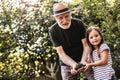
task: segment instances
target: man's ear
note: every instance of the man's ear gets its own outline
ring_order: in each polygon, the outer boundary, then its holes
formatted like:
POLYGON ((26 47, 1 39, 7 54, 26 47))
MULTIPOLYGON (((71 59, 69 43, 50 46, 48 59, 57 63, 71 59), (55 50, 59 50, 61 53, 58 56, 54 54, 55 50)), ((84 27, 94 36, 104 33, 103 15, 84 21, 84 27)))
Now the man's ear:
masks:
POLYGON ((72 13, 70 11, 70 15, 72 19, 72 13))

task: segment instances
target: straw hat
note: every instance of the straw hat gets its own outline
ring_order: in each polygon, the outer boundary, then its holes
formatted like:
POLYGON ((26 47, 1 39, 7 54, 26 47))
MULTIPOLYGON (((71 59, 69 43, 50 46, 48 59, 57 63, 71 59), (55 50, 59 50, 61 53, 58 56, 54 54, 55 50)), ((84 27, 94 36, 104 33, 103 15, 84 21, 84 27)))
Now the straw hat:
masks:
POLYGON ((53 16, 55 16, 65 13, 70 12, 69 8, 68 8, 67 4, 66 4, 62 2, 61 3, 57 3, 53 5, 53 16))

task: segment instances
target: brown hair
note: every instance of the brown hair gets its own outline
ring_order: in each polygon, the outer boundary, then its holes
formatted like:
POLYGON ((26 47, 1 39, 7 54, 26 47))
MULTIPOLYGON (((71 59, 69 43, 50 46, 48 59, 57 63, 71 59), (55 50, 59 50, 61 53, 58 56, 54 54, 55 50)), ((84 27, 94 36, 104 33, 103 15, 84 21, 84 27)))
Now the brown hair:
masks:
POLYGON ((97 27, 93 26, 92 26, 88 28, 86 32, 86 38, 88 45, 92 50, 93 52, 94 48, 93 45, 90 43, 89 38, 89 34, 90 34, 92 30, 96 30, 100 35, 102 39, 99 45, 97 46, 99 46, 104 42, 103 37, 101 33, 97 27))

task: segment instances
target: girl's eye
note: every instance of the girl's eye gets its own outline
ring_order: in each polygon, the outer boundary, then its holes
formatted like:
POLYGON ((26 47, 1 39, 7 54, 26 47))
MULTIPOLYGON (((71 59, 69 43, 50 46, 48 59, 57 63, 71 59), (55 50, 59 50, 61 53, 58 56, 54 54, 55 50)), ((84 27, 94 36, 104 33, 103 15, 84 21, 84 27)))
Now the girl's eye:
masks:
POLYGON ((95 35, 95 37, 98 37, 98 35, 95 35))
POLYGON ((91 40, 93 37, 90 37, 91 40))

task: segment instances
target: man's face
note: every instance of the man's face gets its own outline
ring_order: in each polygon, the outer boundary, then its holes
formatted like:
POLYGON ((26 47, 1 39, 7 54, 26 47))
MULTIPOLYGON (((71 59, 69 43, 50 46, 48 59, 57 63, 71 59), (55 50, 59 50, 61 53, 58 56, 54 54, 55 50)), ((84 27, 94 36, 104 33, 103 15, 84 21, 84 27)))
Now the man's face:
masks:
POLYGON ((53 17, 55 17, 55 19, 60 27, 64 29, 68 29, 70 27, 71 23, 71 16, 70 12, 65 13, 61 14, 53 17))

